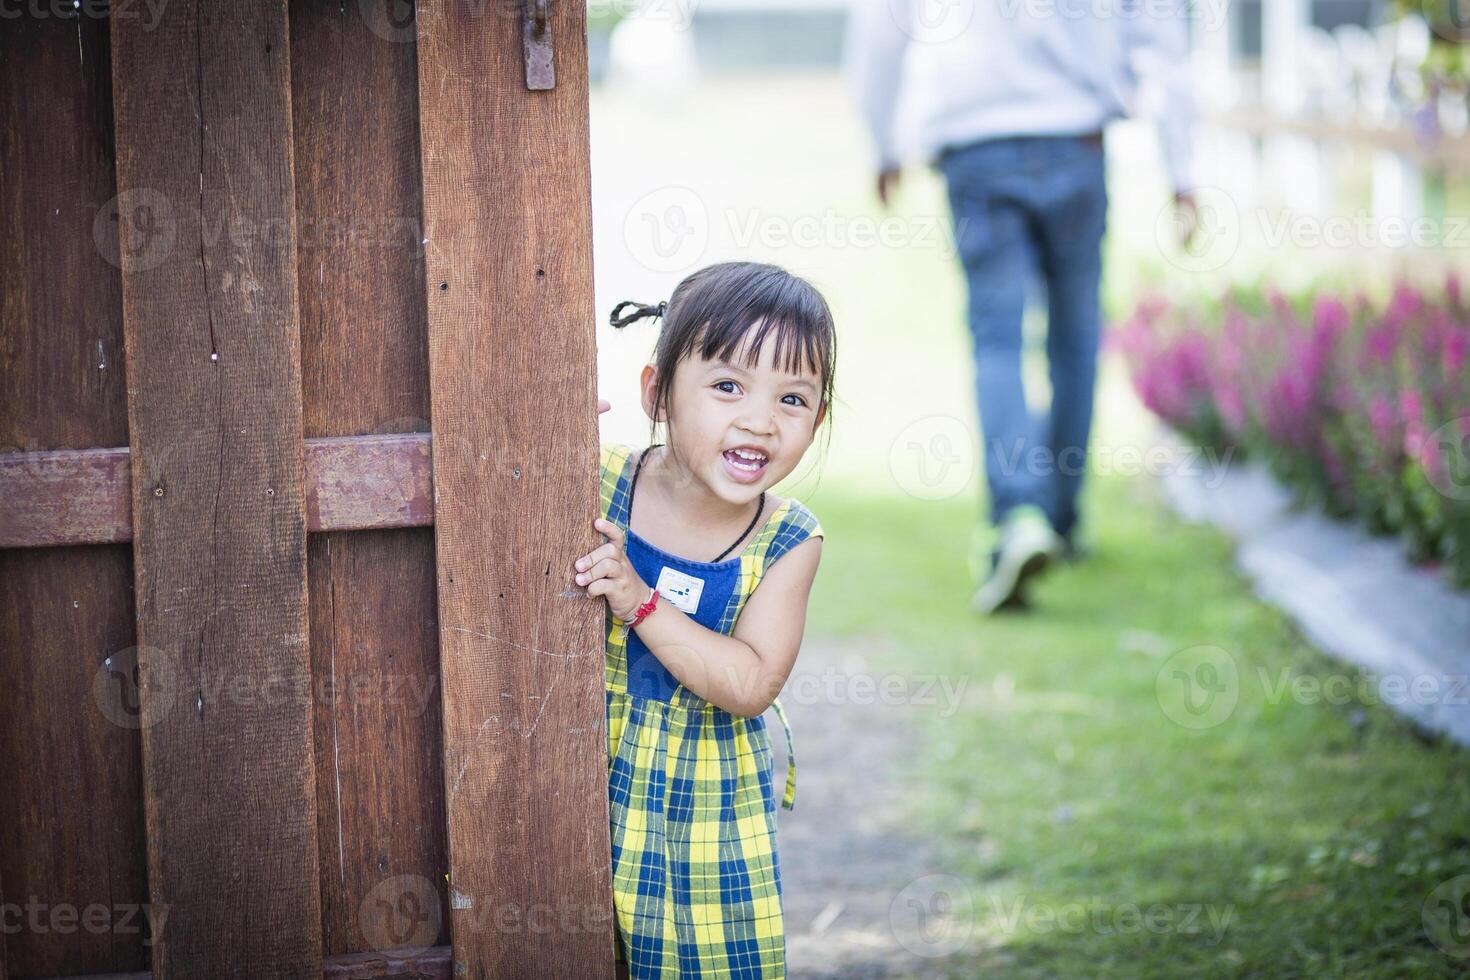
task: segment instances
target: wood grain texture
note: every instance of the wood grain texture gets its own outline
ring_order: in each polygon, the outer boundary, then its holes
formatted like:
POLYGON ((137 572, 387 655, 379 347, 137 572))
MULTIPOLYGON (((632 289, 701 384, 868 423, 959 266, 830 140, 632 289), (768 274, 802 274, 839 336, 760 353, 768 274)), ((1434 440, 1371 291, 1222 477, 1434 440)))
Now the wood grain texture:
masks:
POLYGON ((395 0, 342 4, 335 0, 294 0, 291 9, 292 88, 305 429, 308 438, 308 526, 334 529, 310 538, 311 645, 317 697, 314 710, 324 950, 328 956, 448 943, 446 856, 432 523, 427 346, 412 6, 395 0), (417 528, 336 534, 338 528, 417 528))
POLYGON ((131 541, 130 453, 127 447, 103 449, 0 453, 0 548, 27 548, 131 541))
POLYGON ((150 894, 169 917, 154 947, 153 975, 160 978, 321 976, 322 952, 307 615, 306 542, 287 16, 285 0, 247 4, 201 3, 161 7, 156 23, 121 17, 111 23, 133 503, 133 522, 150 894))
MULTIPOLYGON (((450 965, 451 952, 447 945, 425 949, 399 952, 347 954, 327 957, 324 964, 323 980, 451 980, 450 965)), ((69 980, 150 980, 151 974, 143 972, 72 975, 69 980)))
MULTIPOLYGON (((108 449, 66 450, 0 454, 0 548, 30 548, 132 541, 131 454, 128 446, 108 449)), ((430 435, 423 433, 307 439, 305 445, 307 527, 309 532, 424 527, 433 523, 430 435)))
MULTIPOLYGON (((128 659, 134 640, 130 550, 123 545, 0 553, 0 859, 0 901, 37 908, 0 935, 0 978, 144 969, 148 961, 139 912, 147 901, 140 746, 128 659)), ((119 273, 113 263, 117 234, 108 205, 114 194, 111 72, 106 22, 36 14, 29 6, 0 27, 0 450, 19 452, 123 445, 127 440, 119 273)))
POLYGON ((597 459, 585 9, 580 4, 552 4, 556 89, 532 92, 526 88, 519 13, 514 5, 435 0, 418 6, 418 67, 436 519, 436 545, 454 974, 466 978, 611 976, 613 945, 603 676, 603 606, 573 582, 573 560, 596 545, 597 459), (513 927, 539 915, 543 929, 513 927))

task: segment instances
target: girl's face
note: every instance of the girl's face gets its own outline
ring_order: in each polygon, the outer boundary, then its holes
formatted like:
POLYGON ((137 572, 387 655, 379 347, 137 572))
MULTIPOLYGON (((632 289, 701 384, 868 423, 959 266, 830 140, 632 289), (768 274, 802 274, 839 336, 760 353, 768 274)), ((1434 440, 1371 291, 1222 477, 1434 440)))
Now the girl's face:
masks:
MULTIPOLYGON (((821 377, 803 365, 803 373, 789 374, 775 365, 775 337, 767 336, 757 365, 745 367, 739 354, 732 364, 691 355, 678 364, 669 394, 668 417, 671 448, 688 472, 680 475, 706 487, 711 494, 736 505, 746 504, 791 473, 804 455, 826 410, 820 403, 821 377)), ((652 419, 656 368, 648 364, 642 379, 644 409, 652 419)))

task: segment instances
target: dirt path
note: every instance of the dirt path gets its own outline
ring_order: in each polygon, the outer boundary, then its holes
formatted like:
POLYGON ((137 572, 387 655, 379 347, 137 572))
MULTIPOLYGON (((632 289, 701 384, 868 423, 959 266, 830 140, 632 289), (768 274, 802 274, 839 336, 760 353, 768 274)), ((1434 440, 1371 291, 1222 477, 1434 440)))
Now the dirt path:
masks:
MULTIPOLYGON (((909 830, 903 773, 913 768, 921 731, 919 712, 940 710, 937 705, 918 705, 923 696, 880 697, 876 690, 885 676, 874 666, 878 649, 870 641, 808 636, 782 699, 792 725, 798 763, 796 804, 792 811, 779 810, 779 842, 788 943, 788 966, 791 977, 850 979, 943 976, 957 957, 976 950, 966 909, 976 890, 950 875, 927 842, 909 830), (957 906, 963 915, 948 916, 946 910, 957 906), (865 690, 858 678, 872 678, 865 690)), ((785 740, 773 711, 767 716, 777 757, 775 778, 778 788, 785 783, 785 740)), ((914 678, 903 678, 906 692, 920 691, 914 678)))

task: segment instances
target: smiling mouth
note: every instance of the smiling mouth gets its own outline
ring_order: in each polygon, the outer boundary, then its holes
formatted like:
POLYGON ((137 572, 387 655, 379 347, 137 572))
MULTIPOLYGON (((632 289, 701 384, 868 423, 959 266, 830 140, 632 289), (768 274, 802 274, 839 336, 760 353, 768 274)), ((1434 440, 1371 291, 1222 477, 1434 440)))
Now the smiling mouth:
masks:
POLYGON ((730 468, 740 474, 744 474, 753 476, 759 474, 768 465, 769 459, 762 454, 740 450, 727 450, 722 454, 730 468))

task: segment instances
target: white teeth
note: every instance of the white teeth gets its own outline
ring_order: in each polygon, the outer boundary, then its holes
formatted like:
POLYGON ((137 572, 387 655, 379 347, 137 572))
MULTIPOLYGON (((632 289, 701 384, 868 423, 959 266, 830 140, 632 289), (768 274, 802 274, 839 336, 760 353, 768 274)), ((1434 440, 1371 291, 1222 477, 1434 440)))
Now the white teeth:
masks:
POLYGON ((737 449, 726 452, 726 456, 734 466, 754 472, 759 469, 765 462, 765 458, 759 455, 752 455, 737 449))

